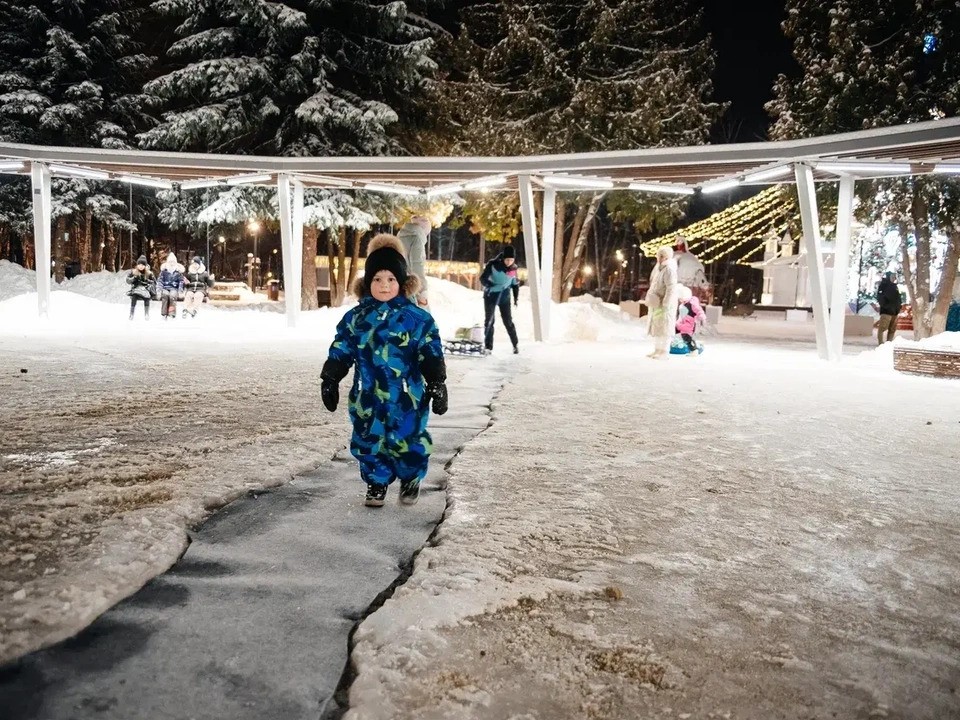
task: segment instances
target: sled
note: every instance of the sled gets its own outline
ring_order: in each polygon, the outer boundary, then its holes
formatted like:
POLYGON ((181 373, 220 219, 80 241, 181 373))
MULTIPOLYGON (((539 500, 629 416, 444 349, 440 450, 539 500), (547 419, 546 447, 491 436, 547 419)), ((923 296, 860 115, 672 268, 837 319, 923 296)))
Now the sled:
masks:
POLYGON ((482 342, 466 339, 443 340, 444 353, 451 355, 470 357, 484 357, 488 354, 482 342))
POLYGON ((446 353, 454 355, 473 357, 485 357, 488 353, 483 344, 483 329, 479 324, 472 327, 464 327, 458 328, 453 339, 443 341, 443 346, 446 353))

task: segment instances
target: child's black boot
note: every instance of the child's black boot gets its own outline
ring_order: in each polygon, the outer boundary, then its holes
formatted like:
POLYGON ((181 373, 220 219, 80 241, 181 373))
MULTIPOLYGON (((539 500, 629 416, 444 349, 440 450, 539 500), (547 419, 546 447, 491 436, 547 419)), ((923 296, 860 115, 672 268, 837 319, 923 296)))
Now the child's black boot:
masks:
POLYGON ((369 507, 382 507, 384 504, 387 490, 387 486, 370 483, 367 486, 367 490, 364 504, 369 507))
POLYGON ((412 505, 416 504, 419 498, 420 488, 420 484, 419 480, 414 480, 410 481, 401 481, 399 500, 402 505, 412 505))

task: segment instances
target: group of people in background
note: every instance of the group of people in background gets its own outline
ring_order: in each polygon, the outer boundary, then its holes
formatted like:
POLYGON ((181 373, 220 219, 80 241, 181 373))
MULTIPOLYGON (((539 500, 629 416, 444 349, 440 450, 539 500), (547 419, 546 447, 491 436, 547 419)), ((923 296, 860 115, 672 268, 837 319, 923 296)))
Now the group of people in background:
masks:
POLYGON ((657 262, 651 274, 650 283, 645 301, 649 312, 649 335, 654 338, 654 350, 647 356, 656 359, 668 355, 671 343, 675 337, 679 336, 687 353, 693 355, 701 354, 703 346, 695 340, 694 335, 705 320, 705 314, 699 300, 693 294, 691 289, 679 283, 677 279, 677 266, 673 256, 673 249, 665 245, 657 251, 657 262))
POLYGON ((204 301, 214 282, 200 257, 194 256, 188 268, 179 263, 174 253, 170 253, 161 267, 159 275, 155 275, 149 266, 146 256, 140 255, 135 266, 128 274, 126 281, 130 288, 127 293, 131 300, 129 318, 133 321, 138 301, 143 303, 145 319, 149 319, 149 313, 151 300, 159 300, 161 305, 161 315, 165 320, 176 318, 178 301, 183 301, 182 317, 195 317, 200 306, 204 301))

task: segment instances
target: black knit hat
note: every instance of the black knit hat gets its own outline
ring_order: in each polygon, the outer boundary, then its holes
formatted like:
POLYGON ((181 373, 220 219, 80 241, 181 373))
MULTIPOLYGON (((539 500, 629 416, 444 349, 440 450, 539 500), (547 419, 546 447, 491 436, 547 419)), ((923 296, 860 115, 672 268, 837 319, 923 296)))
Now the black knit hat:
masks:
POLYGON ((147 266, 148 262, 146 256, 142 255, 137 259, 136 265, 142 265, 147 266))
POLYGON ((367 294, 371 294, 371 285, 374 277, 380 270, 386 270, 392 273, 401 287, 401 291, 407 279, 407 264, 403 255, 392 247, 381 247, 369 254, 365 262, 364 273, 364 288, 367 294))
POLYGON ((506 245, 502 251, 502 258, 515 258, 515 248, 511 245, 506 245))

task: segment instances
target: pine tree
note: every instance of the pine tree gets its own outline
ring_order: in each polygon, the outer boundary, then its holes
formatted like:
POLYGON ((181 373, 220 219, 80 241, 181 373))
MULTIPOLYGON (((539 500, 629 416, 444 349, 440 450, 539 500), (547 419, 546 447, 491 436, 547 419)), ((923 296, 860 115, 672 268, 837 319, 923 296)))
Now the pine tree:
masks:
MULTIPOLYGON (((164 16, 178 20, 177 39, 166 51, 173 68, 145 86, 160 122, 139 138, 143 147, 169 150, 314 156, 387 155, 405 151, 398 138, 403 134, 402 116, 414 116, 422 86, 435 64, 429 59, 431 26, 423 16, 410 16, 404 3, 361 0, 290 0, 281 3, 262 0, 163 0, 158 6, 164 16)), ((369 200, 358 193, 349 212, 344 211, 345 194, 309 190, 305 199, 308 210, 304 257, 316 255, 317 232, 329 229, 321 221, 325 218, 357 218, 366 213, 369 200)), ((257 190, 240 189, 212 199, 200 218, 233 217, 233 207, 263 205, 257 190)), ((304 307, 316 307, 315 278, 310 263, 304 263, 304 307)))
MULTIPOLYGON (((801 69, 801 78, 781 76, 775 84, 775 98, 767 106, 775 121, 771 134, 776 138, 798 138, 956 116, 960 107, 960 5, 954 0, 901 0, 891 3, 870 3, 863 0, 834 0, 826 4, 809 0, 790 0, 784 30, 794 44, 794 55, 801 69)), ((957 181, 919 177, 861 183, 862 207, 869 221, 884 220, 901 231, 903 271, 913 309, 916 338, 943 331, 960 254, 960 222, 957 215, 957 181), (933 230, 940 229, 948 238, 936 300, 931 302, 931 279, 936 248, 931 248, 933 230)))
POLYGON ((178 39, 166 51, 175 68, 147 84, 145 89, 162 121, 140 137, 142 147, 186 151, 300 155, 383 155, 401 150, 388 131, 398 120, 397 108, 405 104, 431 66, 427 32, 407 22, 405 7, 400 3, 383 4, 358 0, 309 0, 277 2, 262 0, 162 0, 157 6, 164 15, 179 20, 178 39))
MULTIPOLYGON (((78 0, 60 3, 34 3, 0 2, 0 127, 2 140, 42 145, 118 148, 132 147, 135 134, 146 122, 139 90, 151 60, 141 52, 135 36, 144 12, 144 3, 115 0, 78 0)), ((106 225, 108 236, 119 219, 113 209, 123 200, 104 197, 120 190, 106 183, 56 179, 53 188, 54 203, 53 216, 58 221, 54 237, 54 256, 57 280, 63 279, 64 251, 62 239, 71 218, 88 213, 106 225)), ((92 236, 74 233, 76 247, 70 249, 73 256, 92 257, 92 236)), ((6 208, 8 214, 17 208, 6 208)))
MULTIPOLYGON (((437 106, 448 126, 460 129, 446 150, 456 154, 501 155, 598 151, 688 144, 706 141, 710 125, 723 109, 709 100, 713 62, 709 43, 700 26, 700 17, 688 1, 644 0, 503 0, 470 8, 463 16, 464 29, 452 51, 471 66, 453 64, 441 86, 437 106)), ((573 204, 559 201, 553 296, 564 301, 569 295, 604 194, 579 197, 573 204)), ((467 209, 479 217, 478 225, 489 231, 509 232, 515 225, 516 199, 498 202, 482 197, 467 209)), ((645 197, 641 202, 620 199, 618 213, 644 226, 680 209, 678 202, 645 197)))

